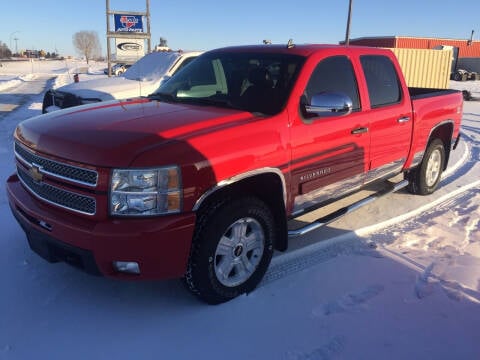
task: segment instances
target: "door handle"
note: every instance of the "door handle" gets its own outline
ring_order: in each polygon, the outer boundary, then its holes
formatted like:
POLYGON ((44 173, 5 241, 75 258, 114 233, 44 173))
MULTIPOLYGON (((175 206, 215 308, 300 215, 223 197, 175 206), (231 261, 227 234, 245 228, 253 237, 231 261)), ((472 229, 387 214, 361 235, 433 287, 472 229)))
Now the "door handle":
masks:
POLYGON ((410 117, 408 116, 404 117, 402 117, 397 120, 398 123, 405 123, 409 121, 410 121, 410 117))
POLYGON ((367 133, 369 129, 366 127, 360 127, 358 128, 357 128, 351 131, 351 134, 357 135, 358 134, 367 133))

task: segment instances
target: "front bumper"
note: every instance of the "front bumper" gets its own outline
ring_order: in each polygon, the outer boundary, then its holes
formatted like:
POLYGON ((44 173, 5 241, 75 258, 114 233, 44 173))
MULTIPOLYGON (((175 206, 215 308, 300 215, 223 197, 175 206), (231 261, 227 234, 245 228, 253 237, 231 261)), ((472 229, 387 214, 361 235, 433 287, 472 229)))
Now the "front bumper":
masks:
POLYGON ((26 233, 30 247, 38 254, 50 262, 64 261, 89 273, 118 278, 155 279, 177 278, 184 275, 188 259, 195 222, 195 213, 190 213, 141 219, 111 218, 104 221, 95 221, 55 208, 32 197, 24 188, 15 174, 7 180, 6 188, 10 206, 13 214, 26 233), (118 272, 112 264, 116 261, 137 262, 141 270, 139 275, 118 272))

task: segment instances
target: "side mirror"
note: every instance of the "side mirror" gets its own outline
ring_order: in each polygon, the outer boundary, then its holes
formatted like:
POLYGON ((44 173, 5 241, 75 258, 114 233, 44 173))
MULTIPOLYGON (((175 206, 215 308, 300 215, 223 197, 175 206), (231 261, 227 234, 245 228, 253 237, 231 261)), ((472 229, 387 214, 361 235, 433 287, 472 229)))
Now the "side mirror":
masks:
POLYGON ((311 99, 311 103, 305 105, 305 110, 307 114, 315 114, 319 116, 325 117, 334 116, 343 116, 347 115, 351 113, 353 108, 352 101, 348 96, 342 93, 329 93, 325 92, 323 93, 314 94, 311 99))

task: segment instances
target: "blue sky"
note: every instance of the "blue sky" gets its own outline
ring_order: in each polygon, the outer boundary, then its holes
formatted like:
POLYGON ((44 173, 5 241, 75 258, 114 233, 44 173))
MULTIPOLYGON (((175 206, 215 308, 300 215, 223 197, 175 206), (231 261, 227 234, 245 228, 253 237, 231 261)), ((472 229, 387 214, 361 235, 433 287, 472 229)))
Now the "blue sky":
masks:
MULTIPOLYGON (((150 0, 152 46, 158 43, 161 36, 168 40, 168 44, 172 49, 205 50, 223 46, 260 43, 264 39, 270 39, 274 43, 286 43, 290 37, 297 43, 336 43, 344 39, 347 18, 348 0, 265 1, 253 0, 232 1, 196 0, 150 0)), ((74 33, 83 30, 97 31, 102 44, 102 53, 106 55, 106 4, 104 0, 3 0, 0 6, 3 25, 0 30, 0 40, 15 49, 15 38, 17 38, 18 49, 43 49, 47 51, 57 51, 63 55, 76 55, 71 39, 74 33)), ((408 0, 398 1, 376 0, 353 0, 351 38, 370 36, 390 36, 394 35, 469 39, 471 30, 475 30, 474 39, 480 39, 480 0, 465 0, 458 4, 429 0, 408 0)), ((110 6, 112 10, 145 11, 145 0, 110 0, 110 6)))

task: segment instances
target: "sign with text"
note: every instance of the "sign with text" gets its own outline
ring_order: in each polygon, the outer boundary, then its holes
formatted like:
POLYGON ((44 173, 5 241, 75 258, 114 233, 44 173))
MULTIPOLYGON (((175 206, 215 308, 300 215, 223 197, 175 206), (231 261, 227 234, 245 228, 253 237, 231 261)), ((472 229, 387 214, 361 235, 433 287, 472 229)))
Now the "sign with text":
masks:
POLYGON ((116 38, 115 41, 116 48, 115 57, 116 61, 120 61, 133 62, 144 56, 145 52, 144 39, 119 38, 116 38))
POLYGON ((136 32, 143 33, 143 25, 142 16, 140 15, 116 14, 114 15, 115 25, 115 32, 136 32))

